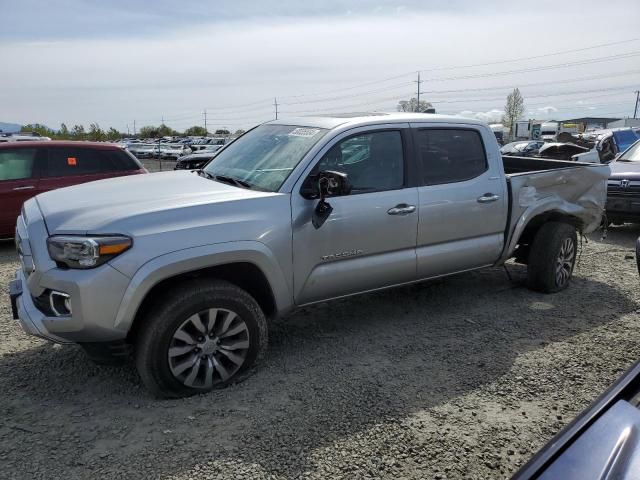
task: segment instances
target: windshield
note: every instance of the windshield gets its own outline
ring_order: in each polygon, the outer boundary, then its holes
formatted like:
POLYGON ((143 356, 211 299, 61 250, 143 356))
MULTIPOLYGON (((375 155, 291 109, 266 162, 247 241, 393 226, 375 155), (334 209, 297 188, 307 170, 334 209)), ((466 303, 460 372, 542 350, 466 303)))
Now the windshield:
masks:
POLYGON ((326 129, 286 125, 267 124, 259 126, 243 135, 220 152, 213 161, 206 166, 205 171, 211 175, 230 177, 243 182, 254 188, 267 191, 277 191, 304 156, 318 140, 326 134, 326 129))
POLYGON ((618 159, 618 161, 625 161, 629 162, 634 161, 640 161, 640 141, 638 141, 622 155, 618 159))

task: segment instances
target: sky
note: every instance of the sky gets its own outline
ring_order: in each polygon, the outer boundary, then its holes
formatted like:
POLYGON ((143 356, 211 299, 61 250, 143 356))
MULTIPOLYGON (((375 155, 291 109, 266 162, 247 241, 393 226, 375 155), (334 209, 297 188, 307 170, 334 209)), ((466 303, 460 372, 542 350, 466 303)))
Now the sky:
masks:
POLYGON ((196 0, 144 2, 140 0, 60 0, 55 2, 0 0, 0 122, 40 123, 56 129, 62 122, 71 125, 97 123, 103 128, 114 127, 124 132, 163 122, 178 130, 203 123, 206 109, 208 130, 246 128, 274 118, 276 101, 280 118, 320 113, 366 111, 396 111, 398 101, 416 96, 419 71, 421 98, 432 102, 438 113, 456 114, 496 122, 501 118, 506 96, 516 86, 524 96, 527 118, 559 120, 583 116, 632 117, 636 92, 640 87, 640 0, 579 1, 479 1, 473 0, 371 1, 367 0, 310 2, 290 1, 196 0))

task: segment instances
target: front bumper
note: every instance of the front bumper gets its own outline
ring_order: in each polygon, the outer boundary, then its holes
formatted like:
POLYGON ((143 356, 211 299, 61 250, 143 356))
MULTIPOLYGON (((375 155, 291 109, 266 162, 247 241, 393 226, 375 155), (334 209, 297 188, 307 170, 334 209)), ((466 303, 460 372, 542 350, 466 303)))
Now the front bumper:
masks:
POLYGON ((636 196, 613 196, 611 195, 607 197, 606 210, 608 221, 617 221, 640 222, 640 195, 636 196))

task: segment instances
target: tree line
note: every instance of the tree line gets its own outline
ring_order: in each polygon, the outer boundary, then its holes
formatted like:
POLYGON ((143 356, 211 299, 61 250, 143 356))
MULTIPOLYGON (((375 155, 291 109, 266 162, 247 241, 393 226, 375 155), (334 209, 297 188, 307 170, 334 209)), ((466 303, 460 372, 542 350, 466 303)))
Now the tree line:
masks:
MULTIPOLYGON (((98 123, 90 123, 88 130, 82 125, 74 125, 70 128, 64 123, 61 124, 59 129, 55 130, 41 124, 36 123, 34 124, 28 124, 21 127, 21 132, 27 133, 34 132, 41 136, 45 136, 57 140, 100 141, 112 141, 135 136, 130 134, 121 132, 111 126, 108 130, 102 129, 98 123)), ((137 133, 136 137, 147 138, 158 138, 168 136, 206 136, 210 133, 203 126, 193 126, 188 128, 183 132, 179 132, 164 124, 157 126, 143 126, 137 133)), ((230 131, 226 129, 219 129, 214 131, 214 135, 231 135, 230 131)), ((235 135, 240 135, 246 131, 240 129, 235 131, 235 135)))

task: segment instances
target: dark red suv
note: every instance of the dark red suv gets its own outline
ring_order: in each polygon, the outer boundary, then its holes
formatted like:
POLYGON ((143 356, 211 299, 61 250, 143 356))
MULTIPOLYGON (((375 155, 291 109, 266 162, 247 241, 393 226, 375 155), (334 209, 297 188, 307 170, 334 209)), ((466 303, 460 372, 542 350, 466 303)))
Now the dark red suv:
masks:
POLYGON ((118 144, 63 141, 26 141, 4 143, 0 144, 0 238, 13 238, 16 220, 24 201, 42 192, 54 189, 107 178, 135 174, 147 173, 137 159, 118 144))

